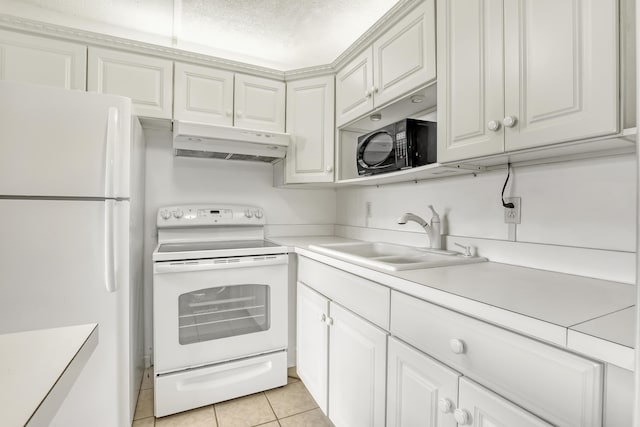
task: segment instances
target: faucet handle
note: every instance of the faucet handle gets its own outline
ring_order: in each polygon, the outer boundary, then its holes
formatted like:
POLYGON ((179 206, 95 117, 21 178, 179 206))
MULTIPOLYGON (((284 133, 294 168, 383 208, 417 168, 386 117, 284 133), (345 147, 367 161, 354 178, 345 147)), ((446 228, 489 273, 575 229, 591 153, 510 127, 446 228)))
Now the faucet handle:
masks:
POLYGON ((472 256, 471 252, 472 246, 466 246, 456 242, 454 244, 459 247, 464 249, 465 251, 463 255, 465 257, 470 257, 472 256))
POLYGON ((433 224, 434 220, 436 222, 440 222, 440 217, 438 213, 435 210, 432 205, 428 205, 428 207, 432 212, 432 216, 431 221, 433 224))

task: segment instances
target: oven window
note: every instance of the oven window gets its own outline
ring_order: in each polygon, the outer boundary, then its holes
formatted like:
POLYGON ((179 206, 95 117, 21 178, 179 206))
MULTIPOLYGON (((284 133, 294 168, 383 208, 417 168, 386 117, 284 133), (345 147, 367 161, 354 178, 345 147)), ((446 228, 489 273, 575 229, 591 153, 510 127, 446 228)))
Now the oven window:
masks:
POLYGON ((362 159, 367 165, 372 166, 378 165, 388 158, 393 153, 393 138, 387 133, 382 132, 371 136, 369 138, 366 142, 362 154, 362 159))
POLYGON ((205 289, 179 295, 179 344, 184 345, 269 330, 270 325, 269 295, 270 291, 268 285, 249 284, 245 285, 224 286, 205 289))

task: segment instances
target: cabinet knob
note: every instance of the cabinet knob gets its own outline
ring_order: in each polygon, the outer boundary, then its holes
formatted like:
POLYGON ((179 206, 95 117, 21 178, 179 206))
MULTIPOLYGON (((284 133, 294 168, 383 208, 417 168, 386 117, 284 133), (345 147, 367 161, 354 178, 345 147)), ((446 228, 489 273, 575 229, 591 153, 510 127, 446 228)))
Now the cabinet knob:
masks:
POLYGON ((332 165, 328 165, 326 168, 326 172, 331 173, 333 171, 333 167, 332 165))
POLYGON ((510 128, 515 126, 517 121, 517 118, 513 116, 508 116, 503 119, 503 125, 510 128))
POLYGON ((454 354, 463 354, 465 351, 465 345, 463 341, 459 339, 451 339, 449 345, 450 343, 450 348, 454 354))
POLYGON ((372 86, 371 91, 373 93, 378 93, 378 91, 379 91, 377 86, 372 86))
POLYGON ((323 313, 321 316, 320 321, 324 323, 325 321, 326 323, 326 315, 323 313))
POLYGON ((487 123, 487 128, 491 131, 495 132, 499 130, 500 126, 500 122, 495 120, 492 120, 487 123))
POLYGON ((371 91, 367 89, 366 91, 365 89, 365 98, 370 98, 372 94, 371 91))
POLYGON ((450 399, 444 398, 440 398, 438 401, 438 406, 439 410, 443 413, 449 413, 453 411, 453 403, 450 399))
POLYGON ((333 325, 334 322, 332 318, 331 317, 327 317, 326 324, 330 326, 333 325))
POLYGON ((232 111, 231 109, 227 109, 225 112, 226 116, 228 116, 228 117, 232 115, 232 111))
POLYGON ((240 110, 239 109, 236 113, 237 118, 238 117, 242 117, 243 116, 243 112, 240 110))
POLYGON ((454 411, 454 417, 456 421, 459 425, 467 425, 471 424, 471 417, 468 411, 459 408, 454 411))

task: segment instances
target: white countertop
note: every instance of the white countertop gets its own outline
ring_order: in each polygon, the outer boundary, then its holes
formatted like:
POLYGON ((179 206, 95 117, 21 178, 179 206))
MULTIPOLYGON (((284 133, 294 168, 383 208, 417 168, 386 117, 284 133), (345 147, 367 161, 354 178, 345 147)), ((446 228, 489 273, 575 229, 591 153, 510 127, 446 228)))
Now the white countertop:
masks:
POLYGON ((55 414, 76 378, 97 345, 98 339, 98 324, 93 324, 81 325, 0 335, 0 408, 3 408, 0 414, 0 425, 9 427, 18 426, 46 426, 55 414))
POLYGON ((633 355, 633 342, 635 323, 633 319, 636 289, 633 285, 492 262, 425 269, 391 272, 372 269, 309 250, 308 245, 347 242, 354 240, 331 236, 311 236, 307 237, 269 237, 276 243, 289 246, 299 254, 333 266, 384 285, 391 288, 504 327, 584 354, 632 370, 634 357, 629 358, 629 350, 633 355))

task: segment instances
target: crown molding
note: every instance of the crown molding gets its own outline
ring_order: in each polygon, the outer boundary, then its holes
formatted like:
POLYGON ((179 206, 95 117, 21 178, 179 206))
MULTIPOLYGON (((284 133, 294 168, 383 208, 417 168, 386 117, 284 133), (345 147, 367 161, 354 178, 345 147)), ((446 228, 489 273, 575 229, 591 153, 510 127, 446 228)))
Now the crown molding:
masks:
POLYGON ((0 28, 40 35, 75 42, 79 42, 94 46, 119 49, 136 53, 165 58, 178 61, 182 61, 260 76, 278 80, 284 80, 284 72, 282 71, 218 57, 193 52, 119 37, 42 22, 0 13, 0 28))
POLYGON ((423 0, 400 0, 361 36, 331 63, 291 70, 283 71, 242 62, 152 43, 140 41, 57 25, 6 14, 0 13, 0 28, 29 33, 68 41, 84 43, 88 45, 116 49, 178 61, 186 62, 284 81, 290 81, 321 76, 334 73, 368 46, 385 31, 404 16, 423 0))

